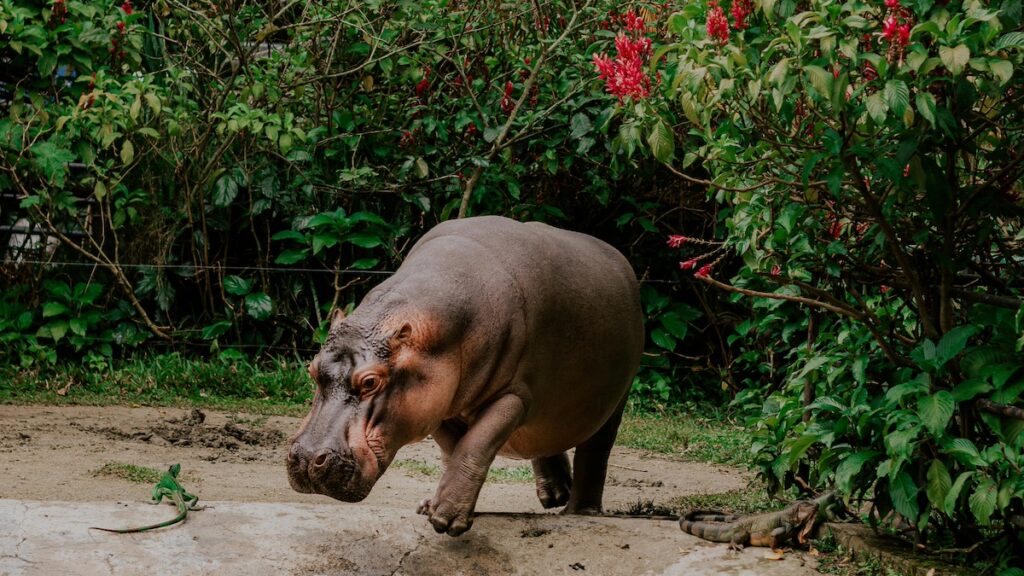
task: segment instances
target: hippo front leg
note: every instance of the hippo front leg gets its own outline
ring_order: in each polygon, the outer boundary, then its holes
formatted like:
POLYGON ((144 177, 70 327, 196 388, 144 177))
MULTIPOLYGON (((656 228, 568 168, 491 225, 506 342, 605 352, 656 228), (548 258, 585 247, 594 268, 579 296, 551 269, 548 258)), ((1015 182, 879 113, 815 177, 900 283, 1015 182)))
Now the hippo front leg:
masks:
POLYGON ((468 530, 472 525, 472 516, 478 496, 490 466, 498 452, 521 422, 525 413, 525 407, 521 398, 513 394, 508 394, 498 399, 485 409, 455 445, 449 456, 445 470, 433 499, 424 501, 418 508, 418 513, 427 515, 436 532, 457 536, 468 530))

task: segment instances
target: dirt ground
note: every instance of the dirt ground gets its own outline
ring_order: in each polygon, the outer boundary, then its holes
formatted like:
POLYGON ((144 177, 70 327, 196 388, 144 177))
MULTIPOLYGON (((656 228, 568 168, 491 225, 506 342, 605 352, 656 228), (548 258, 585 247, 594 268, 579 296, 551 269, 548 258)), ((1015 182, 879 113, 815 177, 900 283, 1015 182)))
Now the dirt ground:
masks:
MULTIPOLYGON (((413 513, 418 501, 433 494, 440 466, 439 449, 429 440, 404 448, 364 503, 346 505, 323 496, 299 494, 290 489, 283 466, 288 436, 298 427, 299 419, 156 408, 0 406, 0 516, 11 515, 11 521, 0 522, 0 574, 126 574, 159 573, 176 561, 185 574, 484 574, 732 574, 737 575, 814 574, 813 562, 800 554, 789 554, 782 563, 765 560, 763 549, 749 549, 740 554, 682 533, 672 521, 553 516, 538 504, 532 483, 520 469, 528 462, 499 459, 494 467, 507 469, 485 484, 476 510, 481 513, 469 534, 455 539, 433 533, 425 519, 413 513), (151 486, 95 473, 107 463, 132 464, 162 470, 172 463, 182 464, 182 483, 205 502, 213 502, 213 510, 192 515, 185 526, 112 539, 87 528, 97 524, 138 525, 153 517, 153 508, 144 505, 151 486)), ((605 509, 616 512, 647 501, 659 506, 680 495, 744 489, 748 478, 739 470, 676 459, 633 449, 616 448, 611 458, 605 509)))
MULTIPOLYGON (((95 475, 95 471, 110 462, 131 464, 163 470, 173 463, 181 463, 184 485, 205 500, 257 502, 296 502, 343 505, 323 496, 294 493, 288 484, 284 467, 287 439, 299 426, 299 418, 234 415, 205 411, 205 420, 197 423, 188 410, 171 408, 0 406, 0 498, 35 500, 86 501, 144 499, 150 487, 113 477, 95 475)), ((662 505, 676 495, 716 493, 745 488, 749 479, 739 470, 700 463, 684 462, 637 450, 616 447, 611 458, 605 500, 606 510, 624 509, 642 500, 662 505)), ((414 509, 419 501, 434 494, 440 462, 440 449, 429 440, 403 448, 365 503, 414 509)), ((507 480, 517 474, 502 474, 503 482, 487 481, 482 492, 478 511, 543 512, 530 482, 507 480)), ((528 466, 529 462, 499 458, 493 467, 511 469, 528 466)))

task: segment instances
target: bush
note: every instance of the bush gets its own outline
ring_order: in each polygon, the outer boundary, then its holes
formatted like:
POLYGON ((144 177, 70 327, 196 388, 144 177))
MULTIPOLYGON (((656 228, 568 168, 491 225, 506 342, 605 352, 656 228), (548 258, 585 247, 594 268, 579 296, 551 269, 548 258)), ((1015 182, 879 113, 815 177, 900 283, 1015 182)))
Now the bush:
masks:
POLYGON ((632 139, 687 180, 702 183, 722 206, 720 221, 728 251, 680 236, 672 241, 688 252, 681 267, 696 270, 695 278, 738 297, 754 296, 753 317, 739 324, 737 337, 748 343, 733 366, 752 386, 737 402, 763 406, 755 450, 762 473, 777 486, 835 484, 854 499, 869 498, 875 519, 896 511, 925 538, 937 541, 950 534, 959 545, 975 544, 982 533, 999 535, 995 549, 1003 561, 1017 553, 1024 487, 1019 470, 1024 444, 1021 397, 1024 386, 1024 328, 1021 176, 1024 172, 1021 60, 1020 4, 917 0, 875 2, 734 0, 730 4, 690 3, 667 20, 675 43, 653 47, 652 67, 664 71, 660 97, 627 98, 619 140, 630 139, 628 124, 656 127, 647 140, 632 139), (709 173, 695 178, 697 166, 709 173))

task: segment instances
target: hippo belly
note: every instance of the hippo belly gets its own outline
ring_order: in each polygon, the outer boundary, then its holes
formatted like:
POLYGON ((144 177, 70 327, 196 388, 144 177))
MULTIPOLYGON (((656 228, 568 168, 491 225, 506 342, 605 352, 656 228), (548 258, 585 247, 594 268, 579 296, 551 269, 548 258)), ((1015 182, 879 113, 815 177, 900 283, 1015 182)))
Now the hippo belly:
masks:
POLYGON ((318 388, 311 411, 291 443, 288 475, 296 490, 326 494, 346 501, 363 499, 400 447, 432 434, 445 454, 447 465, 435 496, 419 507, 438 531, 456 535, 469 528, 477 496, 492 460, 497 453, 532 459, 539 497, 545 506, 566 506, 566 513, 591 513, 600 510, 608 457, 644 344, 638 282, 626 259, 612 247, 595 238, 537 223, 521 223, 501 217, 481 217, 445 222, 430 231, 415 245, 396 274, 371 291, 348 318, 335 313, 327 341, 309 368, 318 388), (576 447, 572 468, 564 451, 576 447))

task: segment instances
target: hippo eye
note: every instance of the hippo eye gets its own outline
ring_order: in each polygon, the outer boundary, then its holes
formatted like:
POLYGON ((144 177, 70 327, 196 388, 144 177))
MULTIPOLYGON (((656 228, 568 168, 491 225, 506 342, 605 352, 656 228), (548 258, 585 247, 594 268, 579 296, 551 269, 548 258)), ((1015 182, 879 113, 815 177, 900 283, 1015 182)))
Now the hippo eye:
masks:
POLYGON ((364 376, 360 379, 358 388, 361 396, 366 397, 375 394, 379 389, 382 381, 378 376, 371 374, 364 376))

